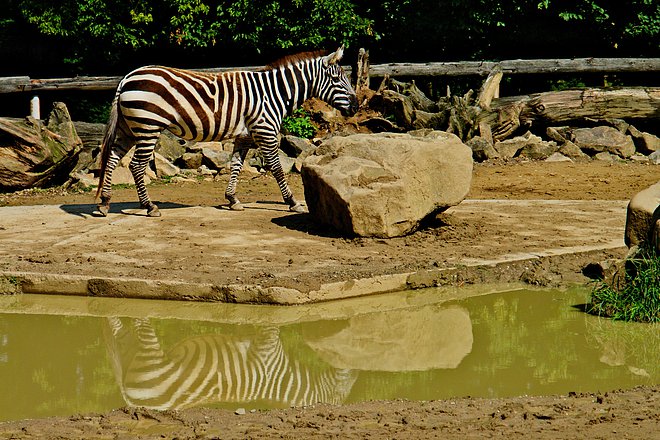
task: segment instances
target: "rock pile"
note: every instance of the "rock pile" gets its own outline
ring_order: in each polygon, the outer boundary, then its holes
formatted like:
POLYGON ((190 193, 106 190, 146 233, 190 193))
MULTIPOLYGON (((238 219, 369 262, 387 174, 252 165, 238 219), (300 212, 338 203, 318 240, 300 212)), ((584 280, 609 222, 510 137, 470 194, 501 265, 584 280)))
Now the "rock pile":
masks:
MULTIPOLYGON (((426 97, 414 82, 404 83, 391 79, 383 81, 382 89, 371 95, 369 102, 370 107, 379 110, 385 118, 379 116, 363 121, 362 125, 376 131, 392 131, 403 132, 416 129, 427 129, 442 130, 455 133, 472 148, 474 160, 480 162, 493 159, 508 160, 518 158, 537 160, 601 160, 606 161, 623 160, 647 161, 660 164, 660 138, 652 133, 641 130, 622 119, 593 115, 589 117, 579 115, 578 109, 574 107, 574 126, 554 124, 551 116, 560 121, 571 119, 565 114, 546 115, 541 104, 543 96, 529 97, 513 97, 502 100, 496 109, 491 107, 492 96, 486 98, 483 89, 476 100, 471 90, 464 97, 454 96, 441 98, 435 102, 426 97), (534 132, 527 131, 524 127, 533 128, 534 132)), ((570 102, 568 107, 560 110, 570 113, 571 105, 583 104, 600 96, 600 105, 607 107, 610 97, 607 92, 598 90, 589 95, 587 90, 581 101, 570 102)), ((622 92, 623 97, 617 97, 631 107, 631 115, 635 115, 635 99, 625 101, 626 95, 622 92)), ((641 100, 638 105, 658 105, 641 100)), ((635 97, 636 90, 631 90, 631 95, 635 97)))

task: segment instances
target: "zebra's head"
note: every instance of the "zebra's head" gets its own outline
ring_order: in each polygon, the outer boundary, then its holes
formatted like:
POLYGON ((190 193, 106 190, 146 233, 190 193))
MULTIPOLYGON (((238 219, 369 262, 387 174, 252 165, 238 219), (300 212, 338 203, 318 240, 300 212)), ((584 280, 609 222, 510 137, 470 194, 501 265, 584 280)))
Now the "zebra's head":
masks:
POLYGON ((349 80, 339 63, 343 55, 344 46, 341 46, 338 50, 328 55, 321 58, 321 66, 318 80, 316 83, 318 88, 316 92, 318 97, 341 112, 345 116, 352 116, 358 111, 358 103, 355 91, 351 85, 349 80))

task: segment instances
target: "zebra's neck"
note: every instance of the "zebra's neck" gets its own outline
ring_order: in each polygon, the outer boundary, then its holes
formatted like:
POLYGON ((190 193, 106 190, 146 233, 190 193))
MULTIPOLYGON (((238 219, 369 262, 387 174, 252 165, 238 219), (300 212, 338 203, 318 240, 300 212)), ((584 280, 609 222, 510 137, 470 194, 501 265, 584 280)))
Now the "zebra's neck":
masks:
POLYGON ((278 67, 266 73, 274 86, 273 94, 278 98, 274 103, 282 112, 282 116, 289 115, 296 109, 301 106, 304 101, 314 96, 318 69, 315 64, 317 60, 312 59, 278 67))

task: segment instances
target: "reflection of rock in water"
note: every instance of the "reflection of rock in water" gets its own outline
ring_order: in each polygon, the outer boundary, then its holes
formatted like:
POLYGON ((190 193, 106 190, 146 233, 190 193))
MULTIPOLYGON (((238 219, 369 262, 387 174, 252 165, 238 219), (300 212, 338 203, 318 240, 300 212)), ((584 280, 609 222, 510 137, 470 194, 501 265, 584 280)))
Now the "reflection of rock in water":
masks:
POLYGON ((473 340, 471 321, 467 310, 458 306, 427 306, 419 309, 390 311, 359 316, 347 320, 348 324, 330 336, 319 336, 305 331, 305 341, 324 360, 334 367, 339 368, 378 371, 419 371, 442 368, 456 368, 467 354, 471 352, 473 340))
POLYGON ((212 334, 193 337, 180 342, 167 352, 163 350, 157 335, 147 319, 129 319, 109 318, 107 332, 108 349, 123 396, 127 404, 161 410, 172 409, 222 402, 252 402, 259 401, 286 406, 298 406, 318 403, 342 403, 349 393, 356 379, 356 373, 346 370, 320 366, 311 367, 289 357, 282 346, 278 327, 263 328, 253 337, 236 337, 212 334))

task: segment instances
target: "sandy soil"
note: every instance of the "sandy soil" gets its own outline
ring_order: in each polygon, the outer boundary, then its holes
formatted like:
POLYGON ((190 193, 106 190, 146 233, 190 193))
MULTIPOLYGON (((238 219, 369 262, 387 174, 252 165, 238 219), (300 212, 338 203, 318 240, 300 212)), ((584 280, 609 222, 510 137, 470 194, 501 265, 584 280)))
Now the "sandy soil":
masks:
MULTIPOLYGON (((567 230, 572 227, 600 237, 604 226, 621 230, 625 217, 612 212, 595 219, 568 209, 560 212, 562 224, 545 217, 542 203, 537 208, 511 203, 501 208, 490 207, 488 215, 477 205, 463 204, 440 215, 413 235, 387 240, 366 238, 346 239, 319 225, 308 215, 291 215, 281 203, 279 189, 271 176, 245 175, 238 184, 241 200, 252 205, 249 213, 221 212, 206 217, 198 210, 191 214, 194 218, 176 217, 165 208, 161 219, 155 220, 118 214, 122 207, 135 207, 136 194, 133 188, 117 189, 112 198, 116 210, 106 219, 70 223, 81 237, 51 246, 45 245, 66 226, 37 217, 20 220, 35 222, 32 226, 8 225, 0 234, 16 242, 14 260, 0 264, 4 271, 83 275, 93 272, 95 276, 183 281, 219 285, 238 284, 287 287, 303 292, 313 291, 323 284, 400 273, 432 271, 476 261, 501 261, 502 256, 537 252, 544 249, 568 248, 579 244, 567 230), (139 233, 145 239, 135 240, 136 230, 112 227, 112 222, 119 219, 132 224, 150 226, 139 233), (164 236, 167 246, 157 242, 152 250, 146 240, 155 234, 164 236), (17 229, 23 230, 22 246, 11 233, 17 229), (84 231, 108 223, 108 227, 89 233, 84 231), (232 246, 226 247, 227 233, 233 237, 232 246), (143 261, 136 263, 135 254, 140 254, 143 261), (223 232, 215 238, 215 230, 223 232), (242 236, 245 242, 235 243, 242 236)), ((507 165, 477 164, 469 199, 617 200, 619 211, 636 192, 660 180, 660 166, 630 163, 610 164, 595 162, 581 164, 528 162, 507 165)), ((224 204, 225 175, 215 181, 150 185, 150 194, 162 206, 190 206, 213 207, 224 204)), ((617 254, 567 255, 538 263, 523 275, 531 284, 548 285, 573 281, 583 282, 581 269, 595 258, 607 258, 625 253, 622 248, 617 254)), ((71 194, 52 190, 24 192, 0 197, 0 205, 59 204, 90 213, 94 210, 92 193, 71 194)), ((524 268, 506 265, 486 272, 461 274, 461 282, 516 282, 521 276, 524 268)), ((289 179, 295 194, 302 199, 303 191, 300 175, 291 175, 289 179)))
MULTIPOLYGON (((593 395, 581 395, 490 400, 469 398, 434 402, 409 402, 405 401, 373 402, 335 407, 326 406, 252 413, 240 415, 221 410, 195 409, 174 413, 158 413, 128 409, 101 415, 88 415, 0 424, 0 438, 311 438, 480 438, 496 436, 542 438, 657 438, 660 419, 659 387, 652 387, 593 395)), ((635 163, 556 163, 527 162, 508 164, 476 164, 470 199, 629 200, 636 192, 660 180, 660 166, 635 163)), ((401 269, 419 270, 437 264, 437 249, 448 249, 465 240, 479 240, 482 233, 508 233, 490 224, 460 221, 450 216, 442 216, 425 228, 409 237, 389 241, 365 239, 343 239, 325 233, 309 222, 288 226, 305 229, 323 239, 333 240, 347 262, 338 261, 338 269, 323 273, 327 277, 366 275, 341 267, 350 267, 353 255, 370 248, 387 247, 387 259, 373 259, 368 266, 370 273, 387 273, 395 265, 401 269)), ((223 203, 225 177, 214 182, 156 185, 150 187, 152 199, 189 205, 216 206, 223 203)), ((90 204, 93 197, 90 193, 68 193, 58 190, 49 190, 0 195, 0 206, 43 204, 90 204)), ((244 176, 238 185, 243 202, 280 201, 277 186, 271 177, 244 176)), ((116 190, 113 201, 135 201, 134 188, 116 190)), ((562 267, 552 269, 580 274, 576 262, 567 259, 562 267)), ((302 198, 302 185, 299 176, 291 176, 290 180, 295 194, 302 198)), ((262 275, 255 272, 253 281, 268 282, 262 275)), ((481 250, 488 258, 488 246, 481 250)), ((239 276, 229 270, 228 277, 239 276)), ((309 278, 309 285, 319 281, 309 278)))
POLYGON ((657 439, 660 422, 660 387, 593 394, 574 394, 551 397, 524 397, 508 399, 459 399, 423 402, 401 401, 378 401, 340 406, 318 405, 302 408, 249 412, 209 409, 191 409, 182 411, 158 412, 141 409, 123 409, 104 414, 91 414, 62 418, 15 422, 0 424, 0 439, 162 439, 269 439, 273 438, 294 439, 323 438, 350 439, 413 439, 424 438, 457 439, 507 438, 554 439, 657 439))

